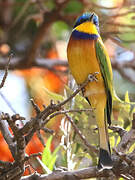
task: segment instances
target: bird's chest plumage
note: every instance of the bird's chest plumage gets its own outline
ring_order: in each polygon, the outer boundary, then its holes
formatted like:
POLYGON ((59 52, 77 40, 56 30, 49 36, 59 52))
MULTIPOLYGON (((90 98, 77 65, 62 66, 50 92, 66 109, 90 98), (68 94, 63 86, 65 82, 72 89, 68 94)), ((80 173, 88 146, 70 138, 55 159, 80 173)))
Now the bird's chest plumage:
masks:
POLYGON ((82 84, 87 78, 89 74, 92 74, 96 72, 100 73, 98 75, 97 73, 98 82, 91 82, 86 86, 85 93, 84 95, 88 97, 94 98, 94 104, 96 103, 95 100, 96 99, 100 96, 104 94, 105 94, 105 90, 104 83, 100 69, 99 61, 97 60, 95 46, 95 40, 85 39, 74 39, 71 35, 68 46, 67 51, 68 60, 70 69, 73 76, 77 83, 78 84, 82 84))
POLYGON ((95 47, 94 40, 85 40, 81 39, 79 40, 73 39, 72 36, 69 42, 67 52, 69 64, 71 72, 76 80, 78 84, 80 84, 84 82, 87 78, 88 74, 96 72, 100 72, 99 64, 96 57, 95 47))

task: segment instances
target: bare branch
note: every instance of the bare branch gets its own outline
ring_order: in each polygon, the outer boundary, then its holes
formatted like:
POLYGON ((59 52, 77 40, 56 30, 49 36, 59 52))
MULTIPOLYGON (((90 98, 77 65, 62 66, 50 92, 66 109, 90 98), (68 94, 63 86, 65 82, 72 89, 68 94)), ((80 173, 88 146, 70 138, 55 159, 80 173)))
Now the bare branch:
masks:
MULTIPOLYGON (((75 180, 83 179, 94 178, 107 177, 105 178, 110 177, 115 177, 115 176, 112 170, 108 170, 98 171, 97 167, 90 167, 88 168, 87 168, 79 170, 67 172, 64 171, 62 172, 57 171, 52 173, 48 175, 41 175, 37 173, 35 173, 32 175, 26 176, 21 178, 21 180, 31 180, 35 178, 37 180, 64 180, 68 179, 75 180)), ((125 179, 130 180, 128 179, 130 178, 125 175, 121 173, 116 177, 125 177, 125 179)), ((129 179, 131 180, 131 178, 129 179)))
MULTIPOLYGON (((51 60, 49 59, 40 58, 36 58, 35 62, 34 62, 31 64, 27 65, 27 56, 26 58, 20 57, 15 57, 17 58, 12 58, 12 62, 11 60, 9 68, 10 70, 25 69, 33 67, 39 67, 48 69, 53 71, 55 68, 55 66, 61 66, 68 67, 68 65, 67 61, 56 59, 51 60)), ((0 59, 0 69, 3 70, 5 68, 6 64, 6 62, 4 58, 0 59)))

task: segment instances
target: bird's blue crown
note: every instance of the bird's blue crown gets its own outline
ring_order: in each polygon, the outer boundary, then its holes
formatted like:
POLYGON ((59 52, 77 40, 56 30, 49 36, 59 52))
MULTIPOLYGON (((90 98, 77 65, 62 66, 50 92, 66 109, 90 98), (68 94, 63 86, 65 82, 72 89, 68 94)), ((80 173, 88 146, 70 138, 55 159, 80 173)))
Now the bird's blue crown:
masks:
MULTIPOLYGON (((82 16, 81 16, 77 19, 75 24, 74 27, 74 28, 83 23, 87 21, 90 21, 90 17, 91 17, 93 13, 87 12, 85 13, 83 13, 82 16)), ((94 13, 93 20, 93 22, 96 26, 98 30, 99 27, 99 23, 98 16, 94 13)))

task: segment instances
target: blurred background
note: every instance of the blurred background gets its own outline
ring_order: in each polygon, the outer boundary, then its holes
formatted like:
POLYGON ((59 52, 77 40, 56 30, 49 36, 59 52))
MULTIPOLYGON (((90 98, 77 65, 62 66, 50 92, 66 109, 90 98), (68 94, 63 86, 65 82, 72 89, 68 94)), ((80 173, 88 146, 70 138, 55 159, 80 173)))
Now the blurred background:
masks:
MULTIPOLYGON (((26 117, 27 122, 34 113, 30 101, 32 97, 41 109, 43 109, 43 104, 48 105, 51 99, 59 98, 55 93, 60 94, 63 98, 65 95, 65 87, 68 83, 68 74, 69 76, 66 52, 67 44, 76 18, 84 12, 89 11, 95 12, 99 16, 100 24, 100 32, 111 59, 114 75, 114 87, 119 97, 128 101, 135 101, 135 0, 51 0, 0 0, 0 68, 1 70, 0 77, 2 81, 5 67, 10 54, 14 53, 10 63, 8 76, 3 88, 0 91, 0 112, 12 114, 18 113, 22 116, 26 117)), ((62 132, 60 130, 62 116, 61 118, 60 116, 53 119, 48 123, 48 127, 55 131, 55 139, 51 145, 51 150, 52 152, 61 141, 62 132)), ((132 110, 126 106, 124 117, 120 116, 120 106, 114 108, 114 120, 115 124, 118 119, 126 129, 130 123, 129 112, 132 110)), ((0 160, 13 161, 12 157, 1 134, 0 136, 0 141, 1 145, 0 152, 0 160)), ((27 149, 28 154, 41 151, 42 152, 44 148, 35 134, 27 149)), ((61 161, 63 165, 67 164, 67 158, 63 158, 61 161)), ((49 135, 44 135, 46 142, 49 135)), ((73 170, 75 168, 73 161, 72 163, 73 170)), ((86 117, 84 113, 82 117, 86 117)), ((75 119, 77 122, 77 114, 75 119)))

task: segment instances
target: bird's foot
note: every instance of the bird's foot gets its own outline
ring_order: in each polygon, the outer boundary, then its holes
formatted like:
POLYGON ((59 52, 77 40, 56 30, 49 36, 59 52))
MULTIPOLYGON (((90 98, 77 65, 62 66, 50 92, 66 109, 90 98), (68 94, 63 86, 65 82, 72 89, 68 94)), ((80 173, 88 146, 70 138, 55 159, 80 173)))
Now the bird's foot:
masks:
POLYGON ((91 82, 95 81, 98 82, 97 74, 99 74, 99 72, 94 72, 93 74, 89 74, 88 76, 88 80, 91 82))

